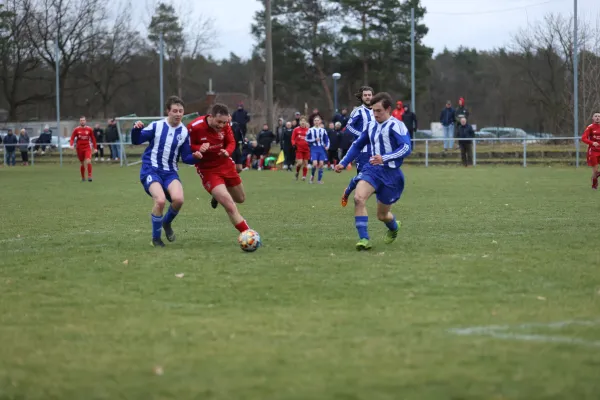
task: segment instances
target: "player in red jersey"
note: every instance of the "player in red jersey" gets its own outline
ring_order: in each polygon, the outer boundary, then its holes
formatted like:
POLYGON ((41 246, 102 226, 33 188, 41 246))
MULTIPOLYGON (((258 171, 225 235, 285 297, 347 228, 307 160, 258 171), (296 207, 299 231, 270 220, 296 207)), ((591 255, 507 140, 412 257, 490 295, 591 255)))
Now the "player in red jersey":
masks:
POLYGON ((189 132, 192 151, 203 151, 203 158, 196 164, 196 168, 205 189, 220 204, 224 207, 232 223, 239 232, 244 232, 250 228, 237 209, 236 203, 243 203, 245 199, 245 194, 241 179, 236 169, 236 165, 231 158, 236 146, 234 135, 229 123, 229 110, 224 104, 214 104, 209 115, 201 116, 189 123, 187 127, 189 132), (210 145, 205 151, 206 144, 210 145))
POLYGON ((305 139, 308 131, 309 125, 305 117, 301 117, 299 121, 299 126, 294 129, 292 135, 292 145, 296 153, 296 172, 295 177, 298 181, 300 168, 302 167, 302 180, 306 180, 307 173, 308 169, 307 166, 310 159, 310 149, 308 144, 305 139))
POLYGON ((598 189, 598 179, 600 175, 598 171, 600 162, 600 112, 593 113, 593 123, 587 127, 582 136, 582 141, 588 145, 587 160, 588 165, 591 166, 593 171, 592 176, 592 189, 598 189))
POLYGON ((97 144, 93 130, 90 126, 86 126, 86 117, 82 116, 80 119, 80 125, 74 129, 70 139, 70 145, 72 149, 76 141, 76 150, 80 163, 80 169, 82 181, 85 181, 85 169, 87 165, 88 177, 88 181, 92 182, 92 175, 91 154, 97 152, 97 144))

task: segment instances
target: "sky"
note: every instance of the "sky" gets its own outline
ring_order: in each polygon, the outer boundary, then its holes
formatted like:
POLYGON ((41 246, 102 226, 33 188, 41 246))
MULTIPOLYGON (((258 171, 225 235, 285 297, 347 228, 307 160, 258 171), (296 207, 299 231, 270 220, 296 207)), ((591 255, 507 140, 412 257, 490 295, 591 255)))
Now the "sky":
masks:
MULTIPOLYGON (((573 13, 574 0, 421 0, 427 11, 424 21, 430 31, 423 41, 426 45, 433 48, 435 53, 441 52, 446 47, 451 50, 455 49, 460 45, 481 50, 489 50, 509 45, 512 37, 521 29, 543 18, 548 12, 560 13, 568 15, 573 13)), ((255 0, 195 0, 201 7, 202 12, 214 19, 218 43, 209 51, 215 59, 228 58, 231 51, 243 58, 250 57, 254 41, 250 29, 254 13, 262 7, 262 2, 255 0)), ((578 0, 578 14, 581 18, 600 19, 600 0, 578 0)))

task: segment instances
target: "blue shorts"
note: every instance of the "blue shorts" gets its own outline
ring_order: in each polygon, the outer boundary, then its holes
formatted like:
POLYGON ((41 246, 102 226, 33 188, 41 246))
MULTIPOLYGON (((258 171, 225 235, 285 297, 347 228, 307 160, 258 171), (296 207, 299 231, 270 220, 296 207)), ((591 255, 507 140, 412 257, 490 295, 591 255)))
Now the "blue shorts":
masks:
POLYGON ((311 161, 327 161, 328 159, 326 152, 326 150, 321 146, 310 147, 310 153, 311 161))
POLYGON ((161 171, 154 168, 146 166, 142 166, 140 173, 140 180, 147 194, 150 195, 149 188, 154 182, 158 182, 162 187, 165 194, 167 200, 171 203, 171 199, 167 189, 170 184, 175 180, 180 180, 177 171, 161 171))
POLYGON ((368 152, 361 152, 356 159, 357 172, 360 172, 363 168, 364 166, 369 164, 370 158, 370 153, 368 152))
POLYGON ((381 166, 372 166, 369 164, 363 167, 363 168, 356 178, 367 182, 374 187, 377 200, 381 203, 387 205, 393 204, 399 200, 404 189, 404 175, 400 169, 393 169, 381 166))

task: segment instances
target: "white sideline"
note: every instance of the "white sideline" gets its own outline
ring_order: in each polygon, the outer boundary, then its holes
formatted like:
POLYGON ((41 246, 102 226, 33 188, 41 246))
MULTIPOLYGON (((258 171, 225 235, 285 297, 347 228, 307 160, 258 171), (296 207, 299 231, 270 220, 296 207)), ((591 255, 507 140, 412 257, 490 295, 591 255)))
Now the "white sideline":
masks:
POLYGON ((567 320, 548 323, 530 323, 515 325, 496 325, 449 329, 448 332, 458 335, 465 336, 489 336, 494 338, 535 342, 544 342, 563 343, 581 345, 593 347, 600 347, 600 341, 588 340, 563 336, 554 336, 533 334, 515 333, 514 330, 522 330, 532 328, 547 328, 558 329, 563 327, 572 325, 595 326, 600 325, 600 320, 567 320))

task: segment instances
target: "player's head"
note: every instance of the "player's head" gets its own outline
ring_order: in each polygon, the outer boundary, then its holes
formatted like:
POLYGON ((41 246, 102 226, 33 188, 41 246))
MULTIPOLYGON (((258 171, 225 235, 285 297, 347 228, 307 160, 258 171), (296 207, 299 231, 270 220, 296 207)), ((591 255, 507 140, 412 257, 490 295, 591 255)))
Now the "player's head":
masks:
POLYGON ((167 99, 165 106, 167 112, 169 123, 172 125, 178 125, 181 121, 184 114, 184 104, 183 100, 176 96, 172 96, 167 99))
POLYGON ((86 118, 85 116, 81 116, 79 122, 80 122, 80 126, 85 126, 87 121, 86 122, 86 118))
POLYGON ((308 123, 306 118, 303 116, 301 116, 299 120, 299 123, 300 127, 304 128, 308 127, 308 123))
POLYGON ((381 123, 389 119, 391 115, 392 109, 393 100, 389 94, 385 92, 381 92, 372 97, 371 102, 374 117, 377 122, 381 123))
POLYGON ((367 86, 361 86, 358 91, 359 92, 355 93, 355 97, 363 104, 367 106, 371 104, 373 95, 373 90, 371 87, 367 86))
POLYGON ((264 123, 266 124, 263 124, 263 130, 266 131, 267 131, 269 127, 268 124, 264 123))
POLYGON ((320 127, 322 121, 320 117, 319 118, 318 116, 313 119, 313 123, 315 127, 320 127))
POLYGON ((226 125, 229 120, 229 111, 227 106, 223 104, 217 103, 212 106, 210 114, 210 118, 208 120, 208 124, 214 129, 218 131, 222 129, 226 125))
POLYGON ((594 123, 600 124, 600 112, 596 112, 594 113, 592 118, 594 123))

